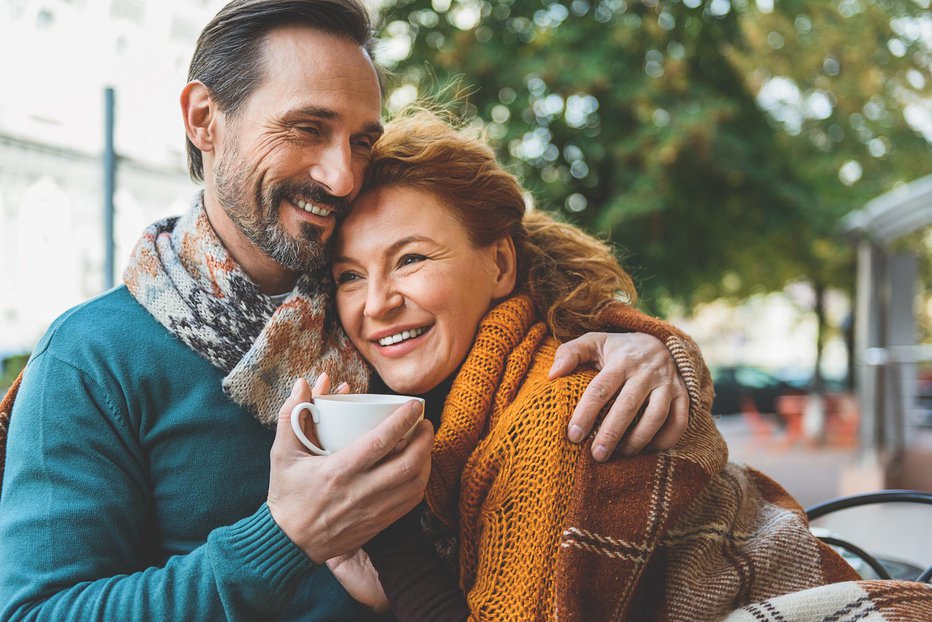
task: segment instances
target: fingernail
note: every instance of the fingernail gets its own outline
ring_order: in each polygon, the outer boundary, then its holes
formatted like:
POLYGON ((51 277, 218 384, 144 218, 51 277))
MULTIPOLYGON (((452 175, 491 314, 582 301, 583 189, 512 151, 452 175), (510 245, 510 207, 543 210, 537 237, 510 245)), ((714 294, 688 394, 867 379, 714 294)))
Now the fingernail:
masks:
POLYGON ((624 445, 621 449, 621 453, 626 456, 630 456, 637 453, 637 449, 629 445, 624 445))
POLYGON ((595 447, 593 451, 593 455, 596 461, 602 462, 606 460, 608 456, 608 451, 605 446, 600 444, 595 447))
POLYGON ((579 443, 583 438, 584 434, 582 429, 579 425, 575 424, 570 424, 568 432, 568 437, 571 442, 575 443, 579 443))
POLYGON ((343 391, 343 390, 348 388, 348 386, 347 382, 341 382, 341 383, 336 389, 334 392, 338 392, 343 391))
POLYGON ((302 378, 298 378, 295 382, 291 393, 291 397, 297 397, 301 389, 301 384, 303 380, 302 378))

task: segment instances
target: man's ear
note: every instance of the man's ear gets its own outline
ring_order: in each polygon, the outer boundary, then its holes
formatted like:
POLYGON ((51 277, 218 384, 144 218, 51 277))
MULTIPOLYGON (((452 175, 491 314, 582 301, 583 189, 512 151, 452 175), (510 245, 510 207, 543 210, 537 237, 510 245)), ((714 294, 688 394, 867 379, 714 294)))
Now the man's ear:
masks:
POLYGON ((516 285, 517 269, 517 261, 515 245, 511 236, 505 236, 492 244, 492 249, 496 270, 496 276, 495 287, 493 291, 493 298, 498 299, 506 297, 512 293, 516 285))
POLYGON ((210 152, 214 150, 217 137, 216 124, 219 113, 206 85, 199 81, 191 81, 182 89, 180 101, 186 133, 191 142, 202 152, 210 152))

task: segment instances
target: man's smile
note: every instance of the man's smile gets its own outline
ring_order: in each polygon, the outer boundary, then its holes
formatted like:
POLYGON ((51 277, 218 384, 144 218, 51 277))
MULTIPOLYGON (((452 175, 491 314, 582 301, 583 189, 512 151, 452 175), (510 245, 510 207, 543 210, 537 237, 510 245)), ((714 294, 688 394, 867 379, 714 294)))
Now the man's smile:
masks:
POLYGON ((307 201, 303 198, 292 196, 288 201, 300 209, 320 217, 328 217, 334 212, 333 208, 317 204, 312 201, 307 201))

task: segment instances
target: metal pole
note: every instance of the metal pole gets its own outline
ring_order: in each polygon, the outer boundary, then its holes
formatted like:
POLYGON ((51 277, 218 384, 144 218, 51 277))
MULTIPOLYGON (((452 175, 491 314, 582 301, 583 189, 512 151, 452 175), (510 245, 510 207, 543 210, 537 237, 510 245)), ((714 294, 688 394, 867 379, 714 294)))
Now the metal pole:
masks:
POLYGON ((104 289, 109 291, 114 285, 114 212, 114 202, 116 167, 116 156, 114 148, 115 102, 114 89, 108 86, 105 90, 105 129, 104 156, 104 248, 105 252, 104 271, 104 289))
POLYGON ((879 449, 878 444, 877 419, 877 385, 878 369, 865 359, 868 348, 878 345, 877 329, 879 309, 876 278, 878 257, 873 244, 867 238, 858 241, 857 254, 857 273, 855 323, 855 342, 858 380, 857 387, 860 416, 860 456, 869 460, 875 458, 879 449))

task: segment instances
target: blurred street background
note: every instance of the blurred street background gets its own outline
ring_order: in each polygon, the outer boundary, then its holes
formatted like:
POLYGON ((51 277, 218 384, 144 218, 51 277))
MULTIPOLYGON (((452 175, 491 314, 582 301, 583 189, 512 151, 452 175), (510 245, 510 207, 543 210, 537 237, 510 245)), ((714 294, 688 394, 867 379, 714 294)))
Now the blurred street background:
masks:
MULTIPOLYGON (((502 159, 522 179, 537 205, 610 240, 638 285, 641 308, 681 326, 699 342, 717 384, 715 412, 734 459, 754 465, 780 481, 804 506, 842 494, 887 487, 932 488, 932 17, 929 0, 380 0, 370 3, 382 38, 377 60, 390 71, 385 94, 386 115, 419 98, 431 98, 486 130, 502 159)), ((0 391, 13 380, 37 340, 57 314, 118 282, 129 252, 147 223, 185 210, 197 187, 187 178, 178 98, 198 32, 225 2, 214 0, 3 0, 0 11, 0 391), (109 230, 105 168, 106 88, 113 92, 113 220, 109 230)))

